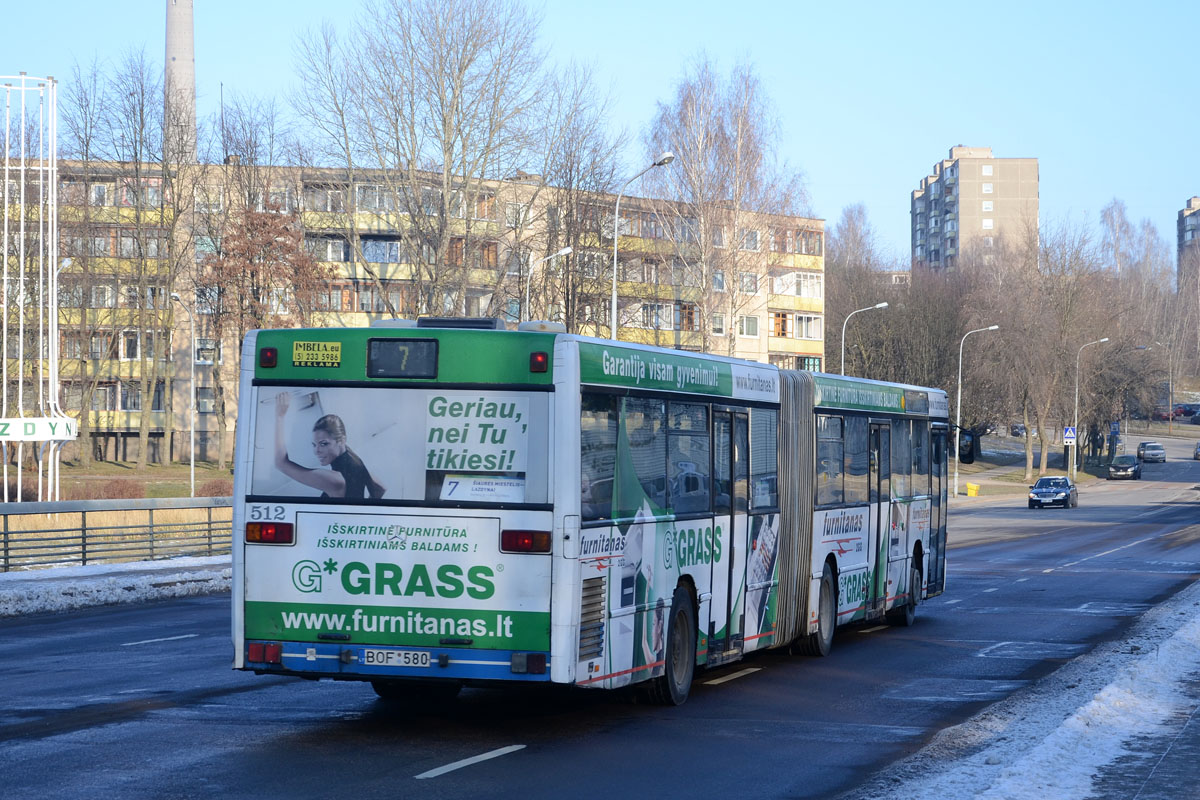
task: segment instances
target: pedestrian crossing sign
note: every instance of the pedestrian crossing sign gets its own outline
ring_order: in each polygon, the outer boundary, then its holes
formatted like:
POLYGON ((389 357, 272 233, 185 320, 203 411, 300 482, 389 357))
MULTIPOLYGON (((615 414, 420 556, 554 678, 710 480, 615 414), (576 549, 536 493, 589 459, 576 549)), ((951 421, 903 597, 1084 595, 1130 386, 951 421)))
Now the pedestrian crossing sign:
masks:
POLYGON ((1064 426, 1063 437, 1064 445, 1076 445, 1076 428, 1073 426, 1064 426))

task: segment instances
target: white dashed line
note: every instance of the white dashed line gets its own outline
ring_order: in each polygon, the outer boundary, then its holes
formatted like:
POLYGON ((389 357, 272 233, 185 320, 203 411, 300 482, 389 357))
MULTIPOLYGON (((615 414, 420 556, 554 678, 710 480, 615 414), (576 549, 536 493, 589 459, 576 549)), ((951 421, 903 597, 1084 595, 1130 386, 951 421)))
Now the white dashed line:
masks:
POLYGON ((716 679, 705 681, 705 685, 715 685, 724 683, 756 672, 761 670, 761 668, 747 668, 739 671, 716 679))
POLYGON ((187 635, 182 635, 144 640, 126 643, 124 643, 120 646, 133 646, 145 644, 180 640, 198 637, 198 634, 185 634, 187 635))
POLYGON ((425 779, 437 777, 452 771, 511 753, 525 748, 525 745, 513 745, 501 748, 469 758, 454 762, 414 776, 417 779, 425 779))

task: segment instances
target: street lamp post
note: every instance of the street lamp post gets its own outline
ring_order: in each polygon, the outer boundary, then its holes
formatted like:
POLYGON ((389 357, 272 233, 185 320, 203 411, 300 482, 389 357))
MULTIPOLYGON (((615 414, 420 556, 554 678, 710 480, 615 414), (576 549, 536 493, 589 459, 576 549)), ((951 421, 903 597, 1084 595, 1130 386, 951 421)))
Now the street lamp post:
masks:
POLYGON ((1093 345, 1108 342, 1109 338, 1105 337, 1098 340, 1086 343, 1079 348, 1077 352, 1077 358, 1075 378, 1075 387, 1074 410, 1073 425, 1076 431, 1076 439, 1075 450, 1072 451, 1071 467, 1070 474, 1073 482, 1077 473, 1077 466, 1079 450, 1078 442, 1079 438, 1078 414, 1079 396, 1079 385, 1080 359, 1083 348, 1093 345))
POLYGON ((196 397, 195 362, 195 331, 194 320, 191 310, 183 303, 179 294, 172 291, 171 299, 177 302, 187 315, 189 319, 190 333, 189 360, 191 366, 190 383, 190 406, 189 417, 190 421, 189 428, 190 434, 189 442, 190 486, 191 497, 195 497, 195 419, 196 397))
POLYGON ((612 281, 610 319, 610 338, 615 341, 618 339, 617 332, 618 315, 617 310, 617 283, 618 279, 617 258, 619 227, 619 211, 621 198, 626 188, 635 180, 654 168, 669 164, 676 157, 669 151, 665 151, 650 165, 626 181, 617 195, 613 226, 613 250, 612 281))
POLYGON ((888 302, 881 302, 873 306, 855 310, 849 313, 844 320, 842 330, 840 363, 841 375, 845 376, 845 346, 846 324, 851 316, 864 311, 888 308, 888 302))
POLYGON ((988 327, 969 331, 961 338, 958 362, 958 372, 955 433, 955 460, 953 486, 953 497, 958 497, 959 482, 960 433, 962 381, 962 371, 963 349, 966 338, 973 333, 998 330, 999 325, 992 325, 988 327))
POLYGON ((523 316, 524 320, 528 321, 531 315, 529 311, 530 301, 530 288, 533 270, 536 266, 560 256, 568 255, 572 253, 572 247, 568 246, 556 252, 529 265, 527 277, 527 283, 525 297, 525 304, 523 316))

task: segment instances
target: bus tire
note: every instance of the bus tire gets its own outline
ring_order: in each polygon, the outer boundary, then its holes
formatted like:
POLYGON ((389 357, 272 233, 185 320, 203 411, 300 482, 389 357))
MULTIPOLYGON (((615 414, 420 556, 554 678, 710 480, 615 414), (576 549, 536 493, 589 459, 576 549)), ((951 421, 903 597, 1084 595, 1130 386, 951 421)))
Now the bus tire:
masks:
POLYGON ((818 604, 818 630, 801 638, 799 651, 806 655, 821 657, 827 656, 831 651, 834 632, 836 625, 836 592, 833 568, 826 562, 823 568, 820 584, 818 604))
POLYGON ((664 661, 664 675, 652 680, 648 692, 650 699, 657 704, 678 706, 686 701, 690 692, 695 669, 697 639, 695 613, 690 594, 684 586, 677 586, 673 596, 667 628, 664 661))
POLYGON ((899 626, 908 627, 914 624, 916 615, 916 610, 919 600, 921 577, 921 571, 915 566, 910 566, 909 589, 907 601, 902 608, 895 608, 887 613, 887 619, 890 624, 899 626))
POLYGON ((454 700, 461 691, 462 685, 455 681, 413 681, 380 679, 371 681, 371 686, 380 699, 398 705, 403 704, 415 709, 426 709, 454 700))

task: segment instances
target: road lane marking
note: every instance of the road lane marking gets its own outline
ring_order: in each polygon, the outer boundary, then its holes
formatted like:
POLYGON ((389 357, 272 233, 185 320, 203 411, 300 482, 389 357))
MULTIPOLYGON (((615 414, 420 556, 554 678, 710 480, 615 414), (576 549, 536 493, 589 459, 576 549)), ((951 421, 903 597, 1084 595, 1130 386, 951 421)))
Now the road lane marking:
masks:
POLYGON ((885 625, 881 625, 859 630, 859 633, 864 634, 888 629, 890 626, 885 625))
POLYGON ((425 779, 437 777, 446 773, 524 749, 526 745, 511 745, 442 766, 414 776, 417 779, 425 779))
POLYGON ((961 598, 959 599, 954 599, 948 600, 944 603, 947 605, 954 604, 961 602, 962 602, 961 598))
POLYGON ((198 634, 185 634, 187 635, 182 635, 144 640, 132 642, 124 643, 120 646, 133 646, 145 644, 180 640, 198 637, 198 634))
POLYGON ((1029 578, 1027 577, 1023 577, 1018 579, 1017 578, 1016 582, 1024 582, 1029 580, 1029 578))
POLYGON ((724 683, 738 678, 743 677, 761 670, 761 668, 746 668, 734 673, 716 679, 705 681, 705 685, 715 685, 724 683))
POLYGON ((989 593, 993 592, 998 591, 998 587, 992 587, 994 588, 990 588, 983 590, 983 593, 989 593))
POLYGON ((1177 531, 1168 531, 1160 534, 1131 542, 1127 544, 1071 562, 1052 568, 1044 569, 1042 574, 1048 574, 1059 569, 1063 569, 1075 566, 1089 560, 1114 553, 1127 548, 1151 541, 1176 532, 1177 531))

